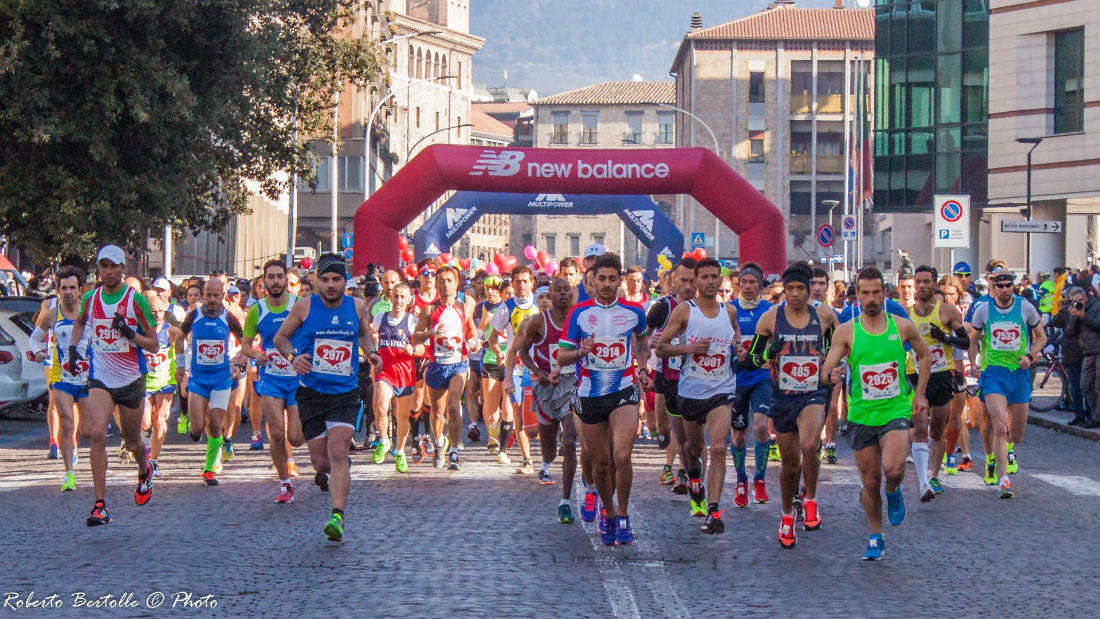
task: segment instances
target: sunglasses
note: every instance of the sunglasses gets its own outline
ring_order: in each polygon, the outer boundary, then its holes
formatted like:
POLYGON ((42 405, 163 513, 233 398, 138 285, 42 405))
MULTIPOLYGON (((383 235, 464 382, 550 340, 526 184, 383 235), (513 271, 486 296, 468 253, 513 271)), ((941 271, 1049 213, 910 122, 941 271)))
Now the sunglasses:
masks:
POLYGON ((425 269, 420 271, 420 276, 426 277, 433 276, 436 274, 436 270, 426 269, 425 269))
POLYGON ((968 272, 954 272, 953 275, 957 277, 970 277, 972 273, 968 272))
POLYGON ((998 283, 994 286, 999 289, 1003 289, 1012 288, 1014 284, 1010 283, 998 283))

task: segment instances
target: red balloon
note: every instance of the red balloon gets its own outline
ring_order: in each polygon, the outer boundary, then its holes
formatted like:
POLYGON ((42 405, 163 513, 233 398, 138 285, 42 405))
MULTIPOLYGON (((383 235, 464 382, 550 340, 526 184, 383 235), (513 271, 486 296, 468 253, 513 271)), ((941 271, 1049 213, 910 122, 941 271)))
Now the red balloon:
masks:
POLYGON ((459 258, 459 264, 462 269, 465 270, 469 269, 471 263, 469 258, 459 258))
POLYGON ((403 236, 399 236, 398 241, 398 245, 399 249, 403 250, 408 247, 408 239, 403 236))
POLYGON ((415 264, 409 263, 411 264, 406 265, 405 269, 405 273, 407 277, 411 279, 416 277, 418 273, 417 268, 415 264))
POLYGON ((302 267, 308 270, 312 267, 313 261, 309 256, 302 258, 299 262, 302 267))
POLYGON ((500 254, 494 254, 493 259, 494 264, 504 272, 509 269, 505 269, 505 264, 504 255, 500 254))
POLYGON ((502 256, 502 263, 498 263, 498 266, 500 266, 502 273, 509 273, 514 270, 518 263, 518 259, 516 257, 508 255, 510 256, 502 256))
POLYGON ((686 252, 682 255, 682 259, 691 258, 693 257, 693 253, 691 252, 686 252))
POLYGON ((701 260, 707 257, 707 253, 705 249, 701 248, 696 248, 691 254, 693 258, 697 260, 701 260))
POLYGON ((550 257, 548 253, 542 249, 537 252, 537 262, 540 266, 544 265, 548 262, 550 257))
POLYGON ((446 252, 439 255, 439 259, 441 260, 443 264, 449 264, 453 258, 452 254, 446 252))
POLYGON ((414 258, 414 254, 413 249, 409 247, 404 247, 401 252, 401 257, 403 261, 408 262, 412 262, 414 258))

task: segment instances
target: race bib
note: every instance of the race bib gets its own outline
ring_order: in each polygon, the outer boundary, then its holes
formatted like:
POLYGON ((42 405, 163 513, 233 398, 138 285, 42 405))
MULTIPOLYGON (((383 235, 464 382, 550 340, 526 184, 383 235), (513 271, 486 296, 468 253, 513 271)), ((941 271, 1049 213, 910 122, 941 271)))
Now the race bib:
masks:
POLYGON ((60 378, 62 383, 82 385, 86 383, 89 368, 89 364, 87 360, 81 360, 76 363, 76 373, 70 373, 66 368, 67 363, 61 363, 60 372, 60 378))
POLYGON ((324 374, 347 376, 351 375, 353 347, 352 342, 328 339, 315 339, 312 359, 312 371, 324 374))
POLYGON ((93 319, 92 324, 93 332, 95 337, 93 339, 95 351, 101 353, 127 353, 130 349, 130 342, 118 331, 111 326, 113 319, 93 319))
MULTIPOLYGON (((679 371, 682 366, 682 356, 667 357, 667 366, 669 370, 679 371)), ((671 339, 670 344, 675 345, 680 345, 680 338, 676 337, 671 339)))
POLYGON ((219 365, 224 363, 226 352, 226 343, 222 340, 198 340, 195 344, 196 350, 196 361, 197 365, 219 365))
POLYGON ((779 357, 779 388, 786 391, 807 392, 817 390, 819 386, 820 373, 819 358, 813 355, 804 356, 794 355, 784 355, 779 357))
MULTIPOLYGON (((436 363, 447 364, 453 364, 462 361, 462 338, 456 335, 444 336, 437 335, 433 338, 434 342, 434 355, 436 363)), ((503 353, 500 358, 503 360, 503 353)))
POLYGON ((1020 349, 1022 336, 1021 327, 1018 323, 1012 322, 997 322, 990 325, 991 341, 992 350, 999 351, 1014 352, 1020 349))
POLYGON ((272 376, 287 377, 294 376, 296 373, 288 360, 275 349, 269 351, 265 351, 266 360, 267 360, 264 371, 264 375, 272 376))
MULTIPOLYGON (((557 356, 558 352, 555 350, 550 353, 550 360, 551 372, 552 372, 560 367, 558 363, 557 356)), ((575 373, 575 364, 570 364, 560 368, 559 374, 563 375, 575 373)))
POLYGON ((598 371, 623 370, 628 367, 629 360, 628 355, 627 338, 623 336, 616 337, 600 337, 594 338, 594 346, 592 352, 587 355, 586 364, 588 369, 598 371))
POLYGON ((688 356, 688 363, 682 371, 684 377, 708 381, 720 381, 729 377, 729 361, 728 346, 712 342, 707 354, 692 354, 688 356))
POLYGON ((149 373, 157 373, 160 369, 161 365, 168 362, 168 355, 166 351, 162 350, 159 350, 155 353, 144 351, 145 360, 147 364, 149 373))
POLYGON ((948 369, 948 360, 946 356, 944 348, 942 344, 934 344, 929 346, 929 351, 931 359, 931 373, 940 372, 948 369))
POLYGON ((858 375, 860 381, 862 400, 881 400, 896 397, 900 394, 900 376, 897 362, 885 362, 880 364, 866 365, 860 365, 858 375))
POLYGON ((751 349, 752 342, 755 336, 752 335, 742 335, 741 338, 740 343, 745 352, 748 353, 751 349))

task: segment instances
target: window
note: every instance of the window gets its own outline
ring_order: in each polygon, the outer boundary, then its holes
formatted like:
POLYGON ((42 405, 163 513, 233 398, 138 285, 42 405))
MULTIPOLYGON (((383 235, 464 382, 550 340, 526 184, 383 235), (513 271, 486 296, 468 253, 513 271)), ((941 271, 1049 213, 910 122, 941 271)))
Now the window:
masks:
POLYGON ((318 157, 315 163, 314 169, 315 173, 315 186, 313 190, 317 192, 324 192, 331 191, 331 177, 329 168, 330 162, 329 157, 326 156, 322 157, 318 157))
POLYGON ((639 111, 627 111, 626 116, 627 130, 624 134, 623 141, 626 144, 643 144, 642 132, 643 112, 639 111))
POLYGON ((556 234, 545 234, 544 239, 545 250, 550 256, 556 255, 556 234))
POLYGON ((459 89, 463 89, 462 73, 463 65, 460 60, 457 64, 457 74, 456 72, 457 85, 459 89))
POLYGON ((339 157, 339 168, 340 172, 339 185, 339 191, 344 192, 363 192, 363 178, 362 173, 363 157, 339 157))
POLYGON ((598 140, 597 128, 598 126, 598 112, 594 111, 586 111, 581 113, 582 119, 582 127, 581 144, 597 144, 598 140))
POLYGON ((434 116, 435 120, 435 129, 436 131, 440 130, 439 112, 437 111, 436 111, 434 116))
POLYGON ((532 234, 526 233, 522 235, 522 245, 525 247, 532 244, 533 240, 532 234))
POLYGON ((553 126, 551 140, 551 144, 568 144, 568 124, 569 112, 551 112, 553 126))
POLYGON ((421 49, 417 49, 416 66, 415 78, 420 79, 424 77, 423 70, 423 53, 421 49))
POLYGON ((1084 61, 1083 28, 1055 33, 1054 110, 1054 133, 1081 132, 1083 128, 1084 93, 1083 87, 1084 61))
POLYGON ((749 87, 749 102, 765 102, 764 87, 764 72, 750 72, 749 87))
POLYGON ((416 107, 415 110, 415 127, 418 128, 420 127, 421 110, 420 107, 416 107))
POLYGON ((408 59, 407 73, 409 78, 413 78, 415 75, 415 54, 414 49, 410 44, 409 48, 408 59))
POLYGON ((580 255, 581 250, 580 247, 580 235, 575 234, 567 235, 569 246, 569 256, 575 256, 580 255))
POLYGON ((748 161, 754 163, 762 163, 765 161, 764 150, 764 131, 754 130, 749 130, 749 154, 748 161))
POLYGON ((674 144, 674 138, 675 112, 669 111, 657 111, 658 127, 657 142, 660 144, 674 144))
POLYGON ((456 138, 460 138, 462 133, 463 128, 462 125, 463 125, 461 116, 458 115, 456 125, 456 138))
POLYGON ((592 243, 597 244, 604 245, 605 235, 603 234, 592 234, 592 243))

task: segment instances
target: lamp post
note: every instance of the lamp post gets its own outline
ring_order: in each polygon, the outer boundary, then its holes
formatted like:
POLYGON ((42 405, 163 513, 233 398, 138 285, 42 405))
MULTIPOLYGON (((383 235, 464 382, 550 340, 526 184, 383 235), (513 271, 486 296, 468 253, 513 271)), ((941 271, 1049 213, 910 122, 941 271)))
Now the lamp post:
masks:
MULTIPOLYGON (((682 108, 668 104, 660 103, 656 103, 658 107, 669 109, 683 113, 696 121, 706 129, 710 135, 714 144, 714 151, 717 156, 724 161, 719 147, 719 143, 715 133, 708 124, 699 117, 691 112, 682 108)), ((718 234, 719 228, 719 221, 715 215, 715 223, 714 256, 717 260, 719 252, 718 234)), ((695 220, 695 206, 693 201, 689 215, 689 233, 694 232, 695 220)))
MULTIPOLYGON (((1031 185, 1032 153, 1038 145, 1042 142, 1043 138, 1037 137, 1030 137, 1026 138, 1017 138, 1017 142, 1023 144, 1031 144, 1031 148, 1027 151, 1026 160, 1026 213, 1027 221, 1031 222, 1033 215, 1033 210, 1031 196, 1031 185)), ((1026 272, 1030 278, 1031 270, 1031 232, 1025 233, 1026 243, 1026 272)))

